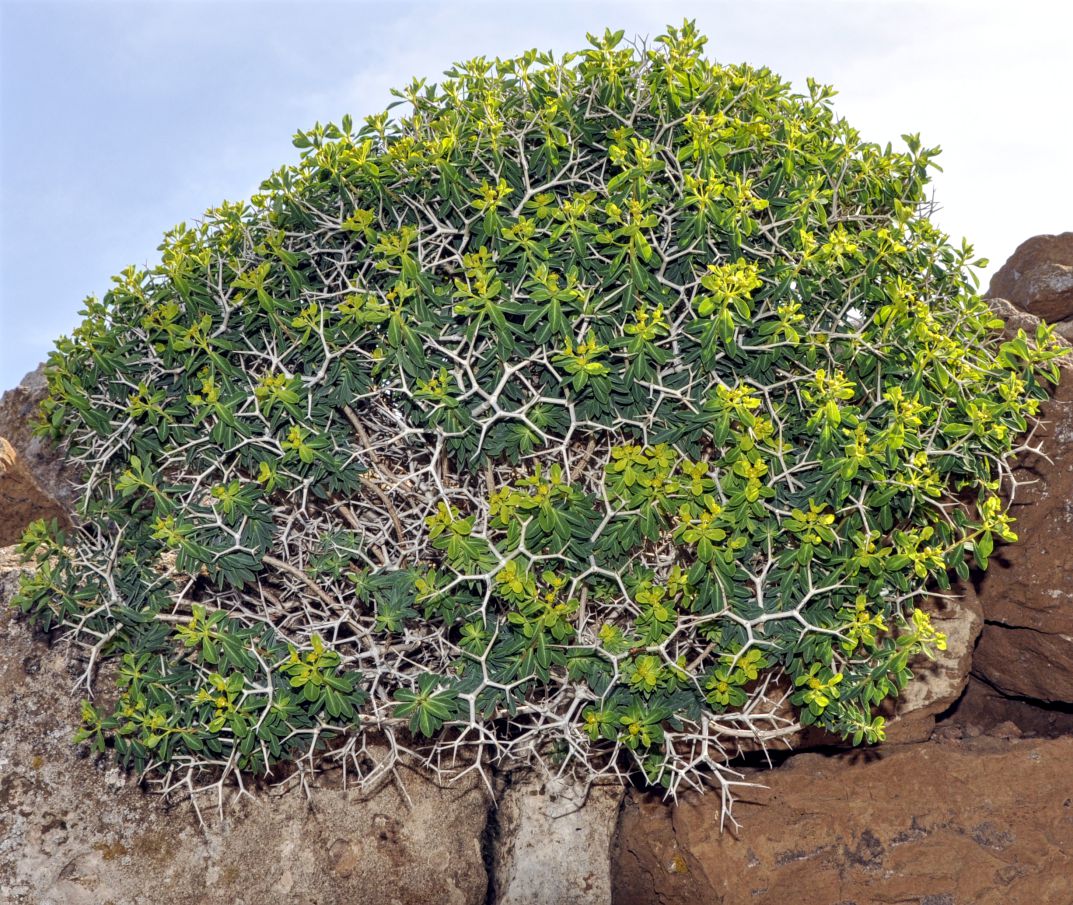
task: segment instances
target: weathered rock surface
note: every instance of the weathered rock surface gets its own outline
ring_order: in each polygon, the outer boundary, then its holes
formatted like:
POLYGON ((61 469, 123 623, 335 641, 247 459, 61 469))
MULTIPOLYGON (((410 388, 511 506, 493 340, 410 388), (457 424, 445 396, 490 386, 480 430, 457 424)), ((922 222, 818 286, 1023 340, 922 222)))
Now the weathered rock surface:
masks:
POLYGON ((1057 235, 1042 235, 1031 238, 1022 243, 992 279, 987 295, 991 298, 1007 299, 1019 308, 1045 320, 1058 324, 1058 333, 1073 339, 1073 231, 1057 235))
POLYGON ((1056 613, 1029 606, 1015 617, 1022 621, 1037 620, 1045 627, 1037 628, 1003 622, 988 624, 981 636, 980 649, 976 664, 977 672, 1006 694, 1024 696, 1048 702, 1073 702, 1073 634, 1067 626, 1071 619, 1068 614, 1056 613))
POLYGON ((777 769, 750 777, 769 785, 766 791, 749 790, 734 807, 742 826, 736 834, 718 832, 718 804, 711 795, 685 799, 676 810, 644 794, 631 794, 623 808, 613 870, 615 905, 736 905, 747 902, 757 905, 979 905, 1070 905, 1073 893, 1073 739, 982 738, 890 746, 866 752, 797 755, 777 769))
POLYGON ((39 406, 48 393, 42 365, 26 375, 18 387, 4 392, 0 399, 0 435, 8 440, 41 490, 67 510, 72 509, 76 494, 73 485, 74 475, 72 469, 64 464, 62 455, 47 439, 33 435, 33 426, 37 419, 39 406))
MULTIPOLYGON (((1045 423, 1037 430, 1032 442, 1040 444, 1047 458, 1030 454, 1022 459, 1015 474, 1022 483, 1011 502, 1011 513, 1016 519, 1017 543, 998 547, 986 573, 979 582, 978 593, 986 623, 973 659, 973 671, 1006 694, 1030 697, 1052 702, 1073 702, 1073 547, 1069 544, 1073 534, 1073 360, 1062 366, 1062 378, 1052 397, 1040 409, 1045 423)), ((1024 314, 1010 313, 1007 306, 994 302, 995 310, 1007 320, 1008 327, 1022 327, 1030 333, 1035 330, 1036 319, 1024 314)))
POLYGON ((67 517, 63 508, 44 492, 12 446, 4 437, 0 436, 0 528, 0 546, 6 546, 17 542, 30 522, 38 518, 55 518, 62 524, 67 524, 67 517))
POLYGON ((977 677, 972 676, 963 695, 952 710, 944 715, 936 730, 936 736, 951 738, 973 737, 985 734, 1005 734, 1010 737, 1056 738, 1065 735, 1073 736, 1073 708, 1042 704, 1022 698, 1010 698, 977 677))
POLYGON ((975 645, 983 627, 983 612, 973 587, 958 585, 951 591, 952 596, 932 599, 922 607, 931 613, 935 628, 947 635, 947 651, 934 651, 935 660, 919 656, 911 665, 915 676, 897 699, 887 705, 884 712, 889 713, 886 736, 888 743, 901 743, 927 740, 933 731, 937 716, 952 706, 962 694, 969 679, 975 645))
POLYGON ((611 902, 610 847, 624 790, 620 784, 584 787, 568 779, 531 773, 521 776, 499 797, 497 819, 498 829, 492 867, 496 905, 590 905, 611 902))
POLYGON ((109 758, 88 756, 71 744, 80 695, 70 691, 74 682, 61 649, 33 640, 29 629, 6 603, 15 583, 10 550, 0 565, 0 782, 0 901, 12 905, 364 905, 476 905, 485 901, 488 880, 481 847, 489 800, 475 781, 441 789, 412 771, 402 770, 408 800, 390 785, 368 801, 340 788, 314 787, 308 800, 299 790, 274 796, 263 794, 225 813, 222 821, 206 810, 203 832, 189 803, 167 809, 159 796, 147 795, 112 767, 109 758))

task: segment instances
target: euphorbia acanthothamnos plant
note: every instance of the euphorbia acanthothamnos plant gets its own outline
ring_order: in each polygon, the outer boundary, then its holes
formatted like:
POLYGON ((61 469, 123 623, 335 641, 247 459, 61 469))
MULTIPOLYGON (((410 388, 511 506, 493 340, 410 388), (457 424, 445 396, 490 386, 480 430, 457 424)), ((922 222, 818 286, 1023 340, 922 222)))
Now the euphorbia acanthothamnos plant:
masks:
POLYGON ((710 62, 691 23, 639 49, 611 32, 559 60, 541 53, 459 64, 439 86, 418 81, 399 93, 405 112, 298 132, 299 163, 274 173, 248 203, 225 204, 167 234, 157 267, 125 270, 48 361, 47 426, 84 470, 79 527, 62 539, 38 524, 23 545, 38 567, 21 585, 20 604, 49 627, 68 627, 96 665, 113 660, 119 688, 114 708, 86 703, 80 737, 174 786, 331 757, 368 776, 368 732, 422 755, 431 768, 547 759, 584 774, 633 772, 672 792, 705 779, 734 783, 728 762, 744 743, 768 745, 811 723, 858 743, 883 739, 879 706, 908 683, 912 658, 945 643, 918 604, 1014 536, 1003 501, 1015 455, 1058 371, 1051 332, 1009 335, 977 294, 971 247, 954 248, 927 218, 928 169, 936 153, 908 135, 904 152, 867 143, 831 110, 831 91, 811 82, 802 96, 768 70, 710 62))

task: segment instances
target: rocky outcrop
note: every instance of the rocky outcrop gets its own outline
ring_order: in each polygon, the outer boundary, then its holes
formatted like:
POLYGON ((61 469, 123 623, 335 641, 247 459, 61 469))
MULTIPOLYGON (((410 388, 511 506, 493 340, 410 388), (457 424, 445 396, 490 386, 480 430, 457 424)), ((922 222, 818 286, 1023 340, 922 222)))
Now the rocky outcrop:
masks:
POLYGON ((938 736, 960 738, 1002 732, 1011 737, 1057 738, 1065 735, 1073 736, 1073 708, 1030 701, 1023 698, 1011 698, 975 676, 971 676, 964 693, 955 706, 941 720, 936 731, 938 736))
POLYGON ((1058 325, 1057 333, 1073 340, 1073 231, 1056 235, 1043 235, 1030 238, 1020 245, 991 281, 987 297, 1006 299, 1019 308, 1035 316, 1058 325))
POLYGON ((1069 905, 1073 892, 1073 796, 1070 765, 1073 760, 1073 739, 1024 739, 981 737, 834 755, 803 754, 756 778, 769 788, 743 796, 733 811, 742 826, 736 833, 720 833, 715 796, 689 797, 674 809, 641 794, 631 794, 622 813, 614 868, 616 905, 678 905, 682 903, 780 905, 793 901, 813 905, 1005 905, 1069 905))
MULTIPOLYGON (((1014 473, 1021 483, 1011 501, 1011 513, 1016 519, 1017 543, 998 547, 986 573, 979 579, 978 592, 986 623, 973 659, 973 671, 1004 693, 1052 702, 1073 702, 1073 552, 1069 546, 1073 533, 1073 360, 1062 366, 1061 382, 1040 410, 1043 422, 1031 441, 1042 448, 1044 455, 1025 455, 1014 473)), ((1034 317, 1014 311, 1000 302, 991 303, 1010 327, 1022 327, 1031 333, 1037 322, 1034 317)))
POLYGON ((30 473, 39 489, 66 510, 72 509, 76 496, 73 482, 75 476, 72 468, 64 463, 62 454, 50 441, 33 433, 40 405, 47 395, 47 385, 44 374, 44 365, 26 375, 18 387, 4 392, 0 399, 0 437, 4 437, 14 449, 26 470, 30 473))
POLYGON ((141 905, 284 905, 416 905, 422 903, 477 905, 485 901, 488 882, 481 842, 488 814, 488 798, 476 779, 440 788, 413 770, 400 769, 402 786, 387 786, 369 800, 325 777, 306 794, 296 788, 279 795, 262 792, 217 816, 212 805, 202 811, 207 824, 202 830, 189 801, 168 807, 160 796, 148 795, 112 765, 110 756, 97 757, 71 744, 79 697, 70 693, 74 680, 61 647, 35 640, 7 603, 16 579, 9 550, 0 556, 0 755, 0 901, 14 905, 141 905))
POLYGON ((55 519, 61 524, 68 524, 65 510, 41 488, 17 452, 5 438, 0 436, 0 528, 0 547, 16 543, 29 523, 38 518, 55 519))

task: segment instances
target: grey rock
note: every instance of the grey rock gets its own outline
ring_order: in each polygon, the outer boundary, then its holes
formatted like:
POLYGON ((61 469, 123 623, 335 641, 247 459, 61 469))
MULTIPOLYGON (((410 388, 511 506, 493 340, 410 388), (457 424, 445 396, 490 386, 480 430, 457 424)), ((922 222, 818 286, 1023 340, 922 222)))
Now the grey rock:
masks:
POLYGON ((611 905, 610 847, 624 790, 620 783, 585 786, 567 777, 545 776, 535 771, 519 775, 499 797, 498 819, 499 831, 493 859, 493 881, 497 905, 611 905))

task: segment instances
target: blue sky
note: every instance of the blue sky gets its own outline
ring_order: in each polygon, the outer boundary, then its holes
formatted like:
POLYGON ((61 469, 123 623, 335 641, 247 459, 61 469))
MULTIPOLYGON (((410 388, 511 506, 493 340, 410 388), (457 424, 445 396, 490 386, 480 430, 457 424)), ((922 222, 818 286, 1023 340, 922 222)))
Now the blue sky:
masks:
POLYGON ((693 17, 710 39, 708 52, 719 60, 767 65, 800 86, 809 75, 837 87, 836 109, 871 140, 899 142, 900 133, 920 131, 926 143, 944 148, 936 189, 940 224, 958 240, 964 234, 997 266, 1029 235, 1073 229, 1073 180, 1068 169, 1073 139, 1068 72, 1073 6, 1065 3, 901 2, 894 0, 799 2, 539 2, 274 2, 0 0, 0 389, 11 386, 45 357, 56 337, 73 329, 83 298, 107 291, 110 276, 129 264, 152 264, 162 232, 223 199, 247 197, 271 170, 297 157, 290 140, 294 130, 352 113, 357 120, 390 103, 389 89, 420 75, 434 80, 455 60, 478 55, 505 56, 533 47, 563 51, 583 46, 585 32, 624 27, 628 35, 657 36, 666 24, 693 17))

